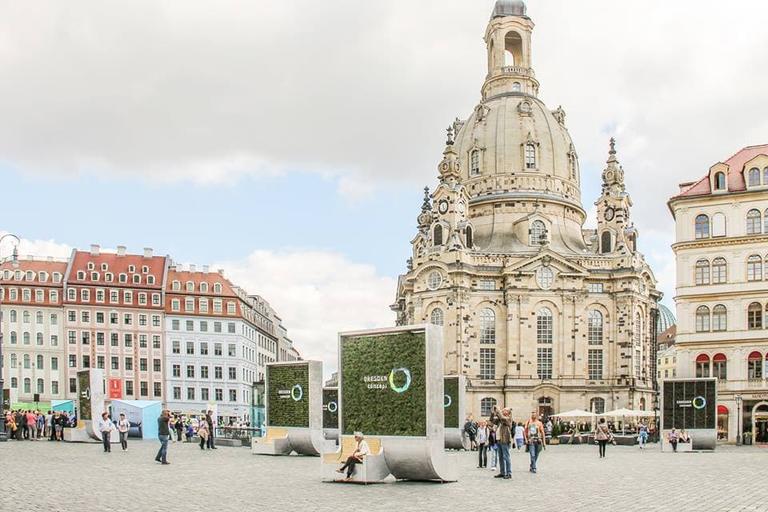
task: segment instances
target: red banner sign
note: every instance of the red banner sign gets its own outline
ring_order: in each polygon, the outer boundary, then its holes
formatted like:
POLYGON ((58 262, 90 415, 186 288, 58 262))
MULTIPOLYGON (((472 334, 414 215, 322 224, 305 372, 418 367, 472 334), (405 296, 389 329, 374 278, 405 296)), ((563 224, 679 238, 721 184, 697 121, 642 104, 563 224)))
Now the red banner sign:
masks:
POLYGON ((123 384, 122 379, 116 378, 108 378, 108 393, 109 399, 123 399, 123 384))

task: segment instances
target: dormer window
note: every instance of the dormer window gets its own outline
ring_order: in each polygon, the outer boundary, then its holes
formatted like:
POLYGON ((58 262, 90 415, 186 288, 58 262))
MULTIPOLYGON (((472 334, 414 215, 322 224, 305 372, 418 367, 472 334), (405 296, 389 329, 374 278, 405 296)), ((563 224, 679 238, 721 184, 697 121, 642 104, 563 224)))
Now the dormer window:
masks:
POLYGON ((186 284, 186 291, 189 292, 194 292, 194 282, 192 281, 187 281, 186 284))
POLYGON ((94 281, 98 281, 99 279, 99 273, 97 272, 91 272, 91 280, 94 281))
POLYGON ((78 271, 77 274, 77 280, 81 281, 85 279, 85 272, 83 271, 78 271))
POLYGON ((725 191, 726 187, 725 173, 721 172, 717 172, 714 177, 714 187, 716 191, 725 191))
POLYGON ((128 272, 133 273, 137 270, 136 269, 134 265, 129 265, 128 268, 128 272))
POLYGON ((132 277, 133 284, 140 284, 141 280, 141 276, 138 274, 134 274, 132 277))
POLYGON ((102 263, 101 266, 101 270, 104 271, 108 270, 108 264, 106 263, 102 263))
POLYGON ((114 278, 112 273, 108 272, 106 272, 105 275, 105 281, 108 282, 113 282, 113 280, 114 278))
POLYGON ((94 270, 95 268, 95 264, 92 262, 88 262, 87 267, 88 270, 94 270))
POLYGON ((147 278, 147 284, 152 285, 156 284, 155 283, 155 279, 153 275, 148 275, 147 278))
POLYGON ((145 266, 142 267, 142 273, 144 274, 148 274, 149 272, 149 267, 145 265, 145 266))
POLYGON ((480 151, 476 149, 471 151, 470 156, 470 175, 475 176, 480 174, 480 151))
POLYGON ((204 282, 202 283, 200 283, 200 292, 203 293, 207 293, 208 291, 208 284, 204 282))
POLYGON ((529 170, 536 168, 536 148, 534 143, 530 142, 525 144, 525 168, 529 170))
POLYGON ((761 179, 760 170, 757 168, 753 168, 748 171, 748 179, 747 179, 749 187, 756 187, 761 185, 761 179))
POLYGON ((122 283, 127 283, 127 274, 123 273, 122 273, 120 274, 119 275, 119 282, 122 283))

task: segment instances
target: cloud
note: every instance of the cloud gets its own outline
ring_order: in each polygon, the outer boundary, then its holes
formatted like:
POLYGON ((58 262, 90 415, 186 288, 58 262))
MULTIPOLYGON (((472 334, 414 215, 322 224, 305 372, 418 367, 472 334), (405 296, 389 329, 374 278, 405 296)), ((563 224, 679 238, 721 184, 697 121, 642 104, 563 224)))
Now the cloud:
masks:
MULTIPOLYGON (((45 240, 34 240, 21 238, 18 244, 14 238, 6 237, 0 244, 0 256, 4 259, 11 255, 14 247, 18 247, 18 254, 20 259, 31 257, 41 258, 43 257, 64 258, 69 258, 72 250, 71 246, 57 242, 53 239, 45 240)), ((6 231, 0 231, 0 237, 9 233, 6 231)))
POLYGON ((337 332, 394 325, 395 317, 388 307, 394 300, 396 285, 395 279, 379 275, 373 266, 353 262, 341 254, 319 250, 286 249, 278 251, 257 250, 242 260, 216 263, 213 268, 223 268, 227 277, 250 293, 262 295, 275 309, 288 330, 288 334, 304 359, 318 359, 324 361, 324 373, 328 375, 337 368, 337 332))

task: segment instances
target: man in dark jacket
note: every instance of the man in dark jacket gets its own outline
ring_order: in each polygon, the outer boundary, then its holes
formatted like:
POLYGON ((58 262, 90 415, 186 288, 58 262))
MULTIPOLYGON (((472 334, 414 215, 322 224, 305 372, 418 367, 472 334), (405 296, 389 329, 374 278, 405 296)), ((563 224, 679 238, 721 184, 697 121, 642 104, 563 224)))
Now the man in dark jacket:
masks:
POLYGON ((216 449, 214 442, 214 431, 215 431, 213 418, 212 416, 213 412, 209 410, 206 414, 205 419, 208 426, 209 434, 208 438, 206 442, 207 448, 212 449, 216 449))
POLYGON ((169 423, 170 423, 170 412, 166 409, 162 411, 161 415, 158 419, 158 438, 161 444, 160 448, 155 458, 155 462, 159 462, 163 465, 171 464, 167 460, 167 452, 168 444, 171 434, 169 423))
POLYGON ((495 408, 490 420, 497 426, 497 445, 499 452, 499 465, 500 469, 499 473, 495 478, 511 479, 511 471, 510 448, 513 436, 512 432, 513 424, 510 417, 510 409, 504 408, 500 412, 495 408))

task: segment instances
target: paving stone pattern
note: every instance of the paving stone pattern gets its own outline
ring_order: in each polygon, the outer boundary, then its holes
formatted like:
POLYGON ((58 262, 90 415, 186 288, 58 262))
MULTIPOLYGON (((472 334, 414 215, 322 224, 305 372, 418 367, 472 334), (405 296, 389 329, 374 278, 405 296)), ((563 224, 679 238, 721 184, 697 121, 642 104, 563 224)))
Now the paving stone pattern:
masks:
POLYGON ((513 476, 511 480, 494 479, 492 471, 476 469, 475 453, 459 453, 460 481, 452 484, 394 482, 367 486, 321 483, 318 458, 254 456, 245 448, 222 448, 204 453, 194 444, 176 443, 169 446, 169 467, 153 462, 158 443, 133 440, 125 454, 115 445, 111 454, 104 454, 100 445, 39 442, 0 442, 0 460, 3 471, 0 480, 0 511, 33 508, 38 511, 134 512, 203 510, 208 511, 343 511, 388 512, 460 510, 589 511, 768 511, 768 449, 753 447, 719 447, 716 453, 662 453, 654 448, 643 451, 632 447, 608 447, 607 459, 598 459, 596 446, 551 446, 540 458, 538 475, 527 472, 527 453, 512 453, 513 476))

